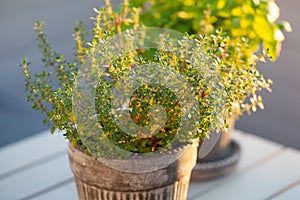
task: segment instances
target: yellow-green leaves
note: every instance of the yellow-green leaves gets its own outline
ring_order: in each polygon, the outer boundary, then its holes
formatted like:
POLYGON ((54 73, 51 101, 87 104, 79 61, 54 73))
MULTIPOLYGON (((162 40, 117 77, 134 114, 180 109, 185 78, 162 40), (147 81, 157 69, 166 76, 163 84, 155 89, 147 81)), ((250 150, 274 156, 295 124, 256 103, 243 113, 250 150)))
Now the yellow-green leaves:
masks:
POLYGON ((222 9, 223 9, 226 4, 227 1, 225 0, 218 0, 217 3, 217 9, 221 10, 222 9))
POLYGON ((273 61, 275 61, 280 52, 281 48, 281 43, 275 40, 274 40, 270 42, 264 41, 263 44, 264 49, 266 49, 268 55, 270 60, 273 61))
POLYGON ((140 6, 144 9, 141 16, 141 21, 150 26, 156 26, 168 28, 183 32, 187 32, 190 34, 203 33, 210 34, 220 27, 225 32, 233 39, 240 37, 246 37, 249 41, 249 48, 255 53, 263 43, 265 50, 269 48, 269 54, 273 62, 279 56, 281 44, 284 38, 280 31, 284 30, 288 32, 291 31, 291 26, 286 22, 277 22, 280 12, 279 8, 276 4, 274 0, 263 1, 257 0, 201 0, 203 1, 191 0, 187 1, 181 0, 176 1, 170 0, 163 0, 165 1, 155 0, 151 1, 152 5, 149 5, 147 0, 132 0, 131 3, 140 6))
POLYGON ((277 57, 280 53, 281 47, 281 43, 284 39, 284 37, 281 31, 269 22, 267 17, 265 16, 258 15, 254 17, 253 28, 257 35, 262 39, 264 48, 265 49, 267 50, 271 60, 275 61, 277 57))
POLYGON ((274 30, 272 26, 268 21, 266 16, 265 16, 258 15, 254 17, 253 26, 254 31, 255 29, 256 34, 266 42, 272 42, 274 39, 274 30))

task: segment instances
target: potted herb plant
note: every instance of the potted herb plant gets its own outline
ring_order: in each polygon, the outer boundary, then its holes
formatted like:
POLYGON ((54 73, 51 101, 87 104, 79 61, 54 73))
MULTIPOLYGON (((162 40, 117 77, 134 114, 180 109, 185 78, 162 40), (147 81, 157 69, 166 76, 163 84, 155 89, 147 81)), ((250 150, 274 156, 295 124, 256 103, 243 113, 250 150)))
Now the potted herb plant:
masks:
POLYGON ((260 49, 270 60, 275 61, 279 55, 281 47, 281 42, 285 39, 282 30, 291 31, 291 27, 289 23, 285 21, 277 21, 279 14, 279 9, 274 0, 224 0, 210 1, 210 0, 198 1, 194 0, 188 1, 181 0, 175 1, 168 0, 164 1, 155 0, 149 1, 131 0, 132 6, 139 6, 143 8, 140 20, 148 26, 155 26, 164 27, 192 34, 202 33, 203 34, 209 34, 213 33, 217 30, 221 30, 222 34, 226 41, 221 41, 222 50, 215 55, 222 60, 223 65, 222 80, 228 94, 226 105, 228 109, 226 130, 223 130, 221 135, 215 146, 209 154, 205 156, 199 152, 198 162, 193 175, 197 179, 203 179, 215 177, 223 174, 229 171, 239 159, 239 146, 230 139, 230 132, 234 126, 235 120, 245 112, 257 111, 257 107, 264 108, 262 98, 257 93, 263 89, 270 91, 271 80, 266 80, 257 68, 258 60, 265 62, 265 56, 259 56, 255 53, 260 49), (243 45, 246 40, 247 45, 243 45))
POLYGON ((224 105, 228 96, 221 81, 223 64, 216 54, 223 50, 222 42, 226 43, 227 39, 219 31, 210 36, 199 35, 195 38, 174 31, 163 29, 147 28, 139 23, 139 9, 129 7, 127 0, 120 9, 114 12, 108 0, 106 6, 98 10, 94 9, 96 13, 94 27, 90 36, 84 30, 81 22, 75 29, 75 61, 69 62, 61 55, 52 50, 45 37, 42 22, 36 22, 35 27, 45 69, 39 74, 32 76, 26 58, 22 63, 28 94, 28 99, 34 110, 39 110, 45 114, 44 122, 50 125, 52 134, 57 128, 69 142, 69 155, 70 165, 75 177, 79 199, 185 199, 191 172, 196 162, 198 138, 204 139, 211 130, 224 128, 224 118, 227 112, 224 105))

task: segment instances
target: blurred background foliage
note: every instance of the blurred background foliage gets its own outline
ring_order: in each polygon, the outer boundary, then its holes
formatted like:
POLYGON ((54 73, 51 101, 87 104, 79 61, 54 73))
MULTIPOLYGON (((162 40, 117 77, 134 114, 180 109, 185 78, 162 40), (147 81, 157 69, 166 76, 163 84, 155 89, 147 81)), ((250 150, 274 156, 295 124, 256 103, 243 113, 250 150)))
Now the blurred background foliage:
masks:
POLYGON ((268 51, 271 60, 275 61, 281 51, 281 42, 285 39, 282 30, 291 31, 291 27, 288 22, 284 21, 279 22, 277 20, 279 16, 279 8, 273 0, 216 0, 218 1, 204 0, 200 1, 196 0, 179 0, 175 1, 171 0, 130 0, 132 6, 143 7, 141 19, 147 26, 156 26, 168 28, 182 32, 188 32, 189 34, 202 33, 212 33, 215 29, 222 28, 231 38, 244 37, 250 41, 250 48, 254 53, 260 46, 262 44, 264 49, 268 51))

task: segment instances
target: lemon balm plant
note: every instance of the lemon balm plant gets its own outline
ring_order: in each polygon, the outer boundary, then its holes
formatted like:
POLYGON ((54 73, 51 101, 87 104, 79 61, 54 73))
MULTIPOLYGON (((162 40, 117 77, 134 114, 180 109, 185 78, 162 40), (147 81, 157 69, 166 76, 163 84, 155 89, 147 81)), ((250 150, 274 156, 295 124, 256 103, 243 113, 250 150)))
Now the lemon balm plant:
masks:
POLYGON ((190 0, 187 1, 181 0, 175 2, 168 0, 164 1, 158 0, 144 1, 146 0, 138 1, 132 0, 131 3, 134 6, 138 6, 143 7, 143 14, 141 15, 141 19, 147 26, 157 26, 169 28, 183 32, 187 32, 191 34, 200 33, 211 33, 220 27, 231 39, 243 37, 249 39, 249 47, 252 52, 256 52, 258 48, 262 43, 264 50, 268 50, 268 54, 272 60, 275 60, 279 55, 281 48, 281 43, 284 39, 283 30, 287 31, 291 31, 291 25, 286 21, 278 21, 280 10, 274 0, 235 0, 231 1, 227 0, 220 0, 214 1, 206 0, 202 1, 190 0))
MULTIPOLYGON (((196 145, 194 139, 207 137, 211 130, 224 128, 225 124, 224 116, 229 112, 225 104, 229 94, 221 80, 225 65, 218 55, 223 53, 227 40, 220 31, 210 36, 199 35, 195 37, 164 29, 147 28, 139 23, 139 8, 129 8, 128 2, 125 0, 121 9, 114 12, 108 0, 104 8, 95 9, 94 27, 90 35, 86 33, 81 22, 75 29, 75 61, 69 62, 61 55, 52 50, 46 39, 41 22, 36 22, 35 27, 38 37, 38 45, 43 55, 42 60, 46 68, 39 74, 31 75, 27 60, 23 59, 22 67, 26 80, 26 88, 29 94, 28 99, 33 108, 45 114, 44 122, 52 126, 51 133, 58 129, 70 141, 69 150, 70 165, 76 178, 76 182, 80 199, 97 199, 116 198, 120 196, 125 199, 143 198, 178 199, 185 199, 191 171, 196 161, 196 145)), ((242 41, 245 46, 247 41, 242 41)))

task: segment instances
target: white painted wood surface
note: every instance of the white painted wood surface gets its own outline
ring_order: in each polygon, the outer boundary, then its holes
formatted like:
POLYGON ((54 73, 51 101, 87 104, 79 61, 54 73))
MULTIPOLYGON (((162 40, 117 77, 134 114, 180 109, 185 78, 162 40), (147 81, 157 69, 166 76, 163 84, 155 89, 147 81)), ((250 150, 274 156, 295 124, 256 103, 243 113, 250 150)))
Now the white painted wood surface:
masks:
POLYGON ((52 157, 56 157, 64 151, 66 151, 66 147, 67 141, 62 139, 62 136, 56 132, 52 135, 47 131, 41 133, 23 140, 21 141, 0 149, 0 161, 6 161, 1 163, 0 172, 0 181, 3 176, 8 176, 6 175, 12 174, 17 171, 26 168, 35 163, 42 162, 46 159, 51 159, 52 157))
POLYGON ((204 182, 192 182, 190 185, 190 191, 188 197, 192 199, 198 195, 213 188, 218 186, 221 181, 225 181, 231 177, 242 173, 253 166, 254 166, 265 159, 271 156, 280 150, 282 146, 276 143, 270 142, 264 139, 248 134, 243 134, 245 133, 234 131, 233 138, 238 141, 241 146, 242 150, 242 155, 241 159, 237 165, 234 173, 220 179, 214 181, 204 182))
POLYGON ((283 192, 274 198, 272 199, 275 200, 296 200, 300 199, 300 180, 299 183, 297 185, 293 186, 287 190, 288 191, 283 192))
POLYGON ((209 191, 204 194, 199 193, 199 196, 193 199, 197 200, 218 199, 226 200, 237 199, 249 200, 260 199, 266 199, 271 196, 275 193, 296 180, 300 179, 300 175, 299 171, 300 167, 300 154, 295 152, 288 149, 284 149, 283 151, 271 157, 267 158, 258 165, 247 170, 243 173, 239 173, 235 174, 229 178, 224 181, 220 181, 218 185, 209 191))
POLYGON ((73 181, 66 184, 54 190, 44 193, 41 195, 31 199, 32 200, 61 200, 59 199, 66 200, 78 200, 78 198, 76 190, 76 186, 74 180, 73 181))
MULTIPOLYGON (((278 200, 285 199, 300 199, 300 152, 252 135, 243 133, 239 131, 235 131, 233 137, 241 144, 242 150, 242 157, 233 173, 217 180, 202 182, 191 182, 188 197, 189 200, 224 199, 237 200, 241 199, 245 200, 249 199, 253 200, 270 198, 278 200)), ((47 131, 38 135, 0 149, 0 199, 7 200, 22 199, 45 200, 59 199, 74 200, 78 200, 74 179, 68 164, 67 151, 67 143, 60 134, 56 133, 52 137, 47 131)))

